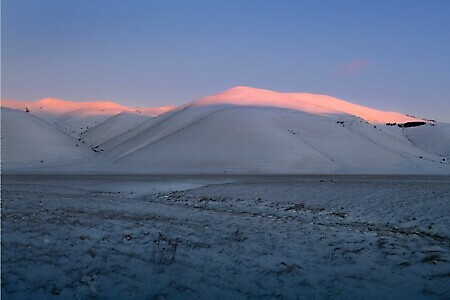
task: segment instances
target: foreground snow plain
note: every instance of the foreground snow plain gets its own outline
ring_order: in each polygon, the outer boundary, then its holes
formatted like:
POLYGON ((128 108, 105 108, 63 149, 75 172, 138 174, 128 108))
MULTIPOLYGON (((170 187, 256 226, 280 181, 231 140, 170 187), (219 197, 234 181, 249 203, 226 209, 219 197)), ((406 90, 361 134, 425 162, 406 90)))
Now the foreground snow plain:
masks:
POLYGON ((273 176, 86 175, 7 175, 2 177, 2 296, 7 299, 274 299, 450 299, 450 176, 273 176))

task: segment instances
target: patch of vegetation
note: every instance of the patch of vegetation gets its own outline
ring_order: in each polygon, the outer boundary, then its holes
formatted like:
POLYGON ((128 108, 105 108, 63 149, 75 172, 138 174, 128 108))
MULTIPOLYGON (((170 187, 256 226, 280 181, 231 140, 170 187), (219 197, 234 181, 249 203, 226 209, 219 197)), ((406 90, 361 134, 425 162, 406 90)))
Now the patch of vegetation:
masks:
POLYGON ((421 126, 426 124, 426 122, 420 121, 415 121, 413 122, 407 122, 402 124, 398 124, 399 127, 402 128, 416 127, 421 126))

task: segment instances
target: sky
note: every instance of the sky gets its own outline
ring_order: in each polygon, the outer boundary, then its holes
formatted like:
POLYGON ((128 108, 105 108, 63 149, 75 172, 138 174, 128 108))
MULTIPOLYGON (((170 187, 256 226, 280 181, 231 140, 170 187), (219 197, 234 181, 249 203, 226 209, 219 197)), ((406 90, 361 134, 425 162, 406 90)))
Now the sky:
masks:
POLYGON ((75 101, 107 100, 130 106, 154 107, 172 104, 177 105, 237 86, 247 86, 276 90, 282 92, 305 92, 325 94, 366 106, 450 122, 450 1, 446 0, 382 0, 302 1, 228 0, 224 1, 146 0, 2 0, 1 24, 2 62, 1 99, 34 100, 50 97, 75 101))

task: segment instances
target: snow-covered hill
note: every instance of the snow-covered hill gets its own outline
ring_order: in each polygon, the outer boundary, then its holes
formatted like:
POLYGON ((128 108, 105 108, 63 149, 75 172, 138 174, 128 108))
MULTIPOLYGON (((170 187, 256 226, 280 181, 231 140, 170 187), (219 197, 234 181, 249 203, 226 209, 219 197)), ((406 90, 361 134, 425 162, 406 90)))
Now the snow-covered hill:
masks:
MULTIPOLYGON (((448 125, 426 121, 395 112, 386 112, 357 105, 335 98, 323 95, 284 93, 246 87, 238 87, 191 102, 152 118, 151 111, 139 112, 129 110, 105 119, 99 124, 82 133, 79 140, 103 150, 84 161, 79 159, 75 165, 72 160, 62 165, 66 170, 104 172, 202 173, 372 173, 376 174, 391 173, 450 173, 449 154, 450 134, 448 125), (412 122, 426 125, 409 128, 412 122), (409 125, 400 127, 393 123, 409 125)), ((103 112, 112 114, 124 108, 114 104, 101 108, 94 106, 67 110, 70 117, 78 110, 81 116, 99 115, 103 112)), ((35 138, 34 147, 29 147, 30 157, 35 157, 34 152, 45 152, 47 143, 41 142, 42 138, 35 138)), ((15 119, 10 117, 4 121, 8 124, 10 136, 14 133, 15 119)), ((19 147, 9 138, 2 141, 10 149, 19 147)), ((53 135, 55 133, 32 133, 34 137, 53 135)), ((32 117, 28 113, 20 112, 21 118, 32 117)), ((62 107, 56 115, 64 115, 62 107)), ((30 106, 30 114, 37 108, 30 106)), ((26 154, 17 160, 26 159, 26 154)), ((52 169, 58 171, 59 167, 52 169)))
POLYGON ((156 116, 165 112, 173 108, 172 106, 153 108, 133 108, 110 102, 77 102, 61 100, 53 98, 47 98, 37 101, 28 101, 2 100, 2 107, 26 111, 42 119, 73 136, 77 137, 83 132, 122 112, 133 112, 139 114, 156 116))
POLYGON ((444 123, 438 123, 436 124, 430 124, 426 126, 422 126, 403 129, 405 135, 414 145, 431 153, 437 154, 450 159, 450 124, 444 123))
POLYGON ((255 106, 285 108, 324 116, 344 114, 357 116, 371 123, 379 124, 383 124, 391 122, 401 123, 415 121, 419 119, 395 112, 388 112, 374 109, 355 104, 336 98, 324 95, 305 93, 282 93, 269 90, 238 86, 216 95, 205 97, 190 104, 192 106, 232 105, 243 106, 255 106))
POLYGON ((123 134, 139 125, 144 122, 150 120, 154 115, 153 113, 147 114, 144 112, 122 112, 110 118, 82 133, 80 136, 84 141, 91 145, 95 146, 100 146, 111 139, 118 136, 123 134))
POLYGON ((2 171, 14 169, 28 168, 35 168, 38 166, 47 167, 50 165, 58 164, 64 168, 70 166, 73 161, 84 158, 88 159, 92 158, 93 153, 89 147, 79 142, 70 136, 52 126, 46 122, 26 112, 6 108, 2 108, 1 113, 1 153, 2 171))
POLYGON ((107 142, 103 145, 109 166, 116 170, 162 172, 251 173, 393 173, 450 172, 448 165, 443 163, 441 157, 418 148, 402 135, 400 128, 381 124, 421 121, 412 117, 392 112, 385 112, 356 105, 328 96, 308 94, 285 94, 272 91, 242 87, 237 87, 220 94, 207 97, 187 104, 142 124, 131 130, 107 142))

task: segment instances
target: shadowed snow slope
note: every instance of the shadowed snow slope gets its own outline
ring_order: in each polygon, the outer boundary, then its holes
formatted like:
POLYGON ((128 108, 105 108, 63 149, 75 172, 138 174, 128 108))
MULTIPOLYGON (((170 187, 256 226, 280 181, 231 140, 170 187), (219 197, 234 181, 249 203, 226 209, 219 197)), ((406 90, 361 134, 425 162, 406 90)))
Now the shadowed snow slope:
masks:
POLYGON ((4 108, 2 108, 1 117, 2 170, 14 168, 29 167, 37 165, 42 166, 46 166, 56 163, 63 163, 67 166, 72 161, 82 158, 91 157, 93 153, 87 146, 79 143, 73 138, 42 120, 28 113, 21 111, 4 108))
POLYGON ((435 124, 437 125, 431 126, 429 125, 425 126, 406 128, 403 129, 406 136, 414 145, 431 153, 437 154, 450 159, 450 124, 440 123, 435 124))
POLYGON ((24 111, 28 109, 30 113, 48 122, 75 137, 92 127, 101 123, 111 117, 125 111, 130 112, 134 112, 149 116, 155 116, 163 113, 173 108, 172 106, 153 108, 133 108, 124 106, 111 102, 78 102, 68 101, 51 98, 46 98, 41 100, 28 102, 24 101, 6 100, 2 100, 2 107, 10 108, 24 111))
POLYGON ((104 121, 98 125, 88 130, 80 135, 83 140, 90 144, 94 146, 100 146, 104 143, 117 136, 121 135, 130 130, 134 128, 144 122, 153 119, 151 115, 135 112, 122 112, 104 121))
POLYGON ((187 104, 146 122, 102 145, 107 163, 102 168, 124 171, 172 172, 251 173, 409 173, 450 172, 449 166, 441 162, 442 158, 413 146, 401 133, 401 129, 395 127, 375 125, 368 123, 405 122, 418 120, 398 113, 385 112, 359 106, 332 97, 309 94, 284 94, 271 91, 241 87, 237 87, 220 94, 204 98, 187 104))

